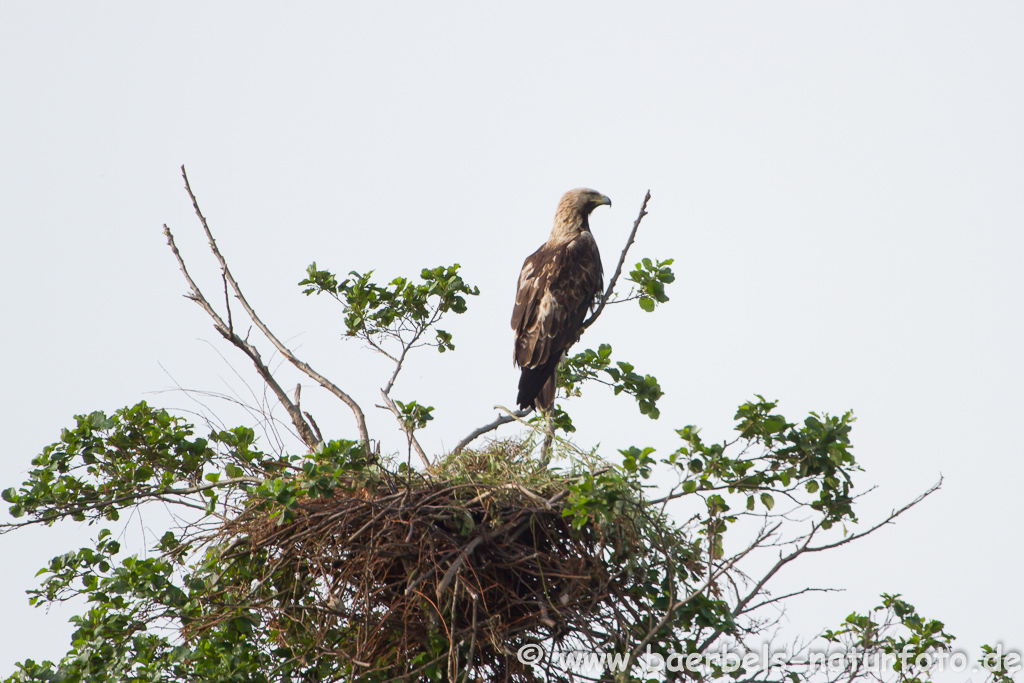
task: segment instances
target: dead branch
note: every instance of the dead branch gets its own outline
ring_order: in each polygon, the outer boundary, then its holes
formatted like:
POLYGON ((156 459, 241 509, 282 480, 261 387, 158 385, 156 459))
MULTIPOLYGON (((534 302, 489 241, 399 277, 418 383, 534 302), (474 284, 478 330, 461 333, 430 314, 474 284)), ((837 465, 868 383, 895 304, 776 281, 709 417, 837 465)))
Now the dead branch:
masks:
MULTIPOLYGON (((226 260, 220 251, 189 183, 184 165, 181 167, 185 186, 208 239, 211 249, 221 266, 223 277, 230 285, 240 303, 253 322, 282 355, 295 367, 317 382, 347 405, 354 415, 361 440, 369 453, 369 437, 363 412, 359 405, 349 395, 301 360, 275 336, 257 315, 244 296, 237 282, 233 277, 228 267, 226 260)), ((284 396, 282 403, 286 406, 304 441, 312 448, 316 446, 315 436, 293 404, 284 396)), ((217 315, 215 319, 229 334, 228 339, 233 341, 232 336, 236 337, 217 315)), ((213 311, 208 303, 203 306, 207 313, 213 315, 213 311)), ((199 291, 189 277, 194 293, 199 291)), ((175 249, 176 254, 184 272, 183 262, 175 249)), ((239 340, 254 350, 245 340, 239 340)), ((283 392, 277 397, 282 400, 283 392)))
POLYGON ((940 480, 912 501, 897 510, 892 511, 885 519, 863 532, 851 535, 836 542, 808 548, 806 552, 817 552, 841 546, 864 537, 893 522, 896 518, 917 505, 929 496, 933 494, 941 488, 944 478, 940 476, 940 480))
POLYGON ((245 339, 238 336, 233 330, 233 326, 225 322, 210 304, 188 272, 183 259, 175 243, 173 235, 167 225, 164 225, 164 234, 184 276, 192 291, 186 297, 195 302, 209 315, 214 322, 215 329, 226 339, 249 357, 264 382, 269 386, 288 413, 302 440, 308 448, 312 449, 316 447, 317 442, 312 431, 303 418, 300 410, 289 398, 284 390, 274 377, 268 366, 264 362, 257 348, 245 339))
POLYGON ((820 593, 843 592, 844 589, 828 588, 809 587, 767 599, 752 606, 744 608, 739 612, 734 613, 734 616, 749 612, 754 612, 768 605, 780 602, 791 598, 809 593, 820 593))
MULTIPOLYGON (((891 523, 898 517, 918 504, 926 498, 936 492, 941 486, 944 479, 940 477, 939 481, 912 501, 897 510, 893 510, 885 519, 877 523, 865 531, 851 535, 839 541, 818 546, 810 546, 815 535, 821 528, 821 523, 817 522, 813 524, 810 532, 803 537, 803 542, 788 555, 781 556, 772 568, 763 576, 746 596, 739 600, 733 611, 734 617, 747 611, 746 607, 757 595, 761 594, 763 588, 779 570, 805 553, 817 552, 841 546, 869 535, 881 528, 891 523)), ((698 647, 697 652, 702 652, 716 640, 723 632, 715 631, 698 647)))
POLYGON ((571 442, 554 434, 547 429, 547 424, 543 427, 535 427, 516 415, 519 411, 513 411, 501 405, 495 405, 495 409, 504 411, 510 419, 515 421, 537 432, 542 432, 546 435, 546 439, 549 437, 577 453, 580 457, 587 455, 581 449, 571 442))
POLYGON ((626 680, 626 676, 638 657, 661 629, 670 622, 676 611, 687 604, 713 585, 715 581, 755 548, 760 547, 761 543, 775 533, 781 524, 777 524, 770 528, 764 530, 742 551, 731 558, 713 571, 709 568, 707 579, 699 586, 689 591, 686 597, 670 605, 666 610, 665 614, 656 625, 650 628, 646 634, 631 652, 628 664, 623 671, 622 680, 626 680))
POLYGON ((632 230, 622 251, 615 271, 609 283, 608 287, 603 295, 597 308, 594 312, 583 324, 581 329, 586 329, 595 322, 604 309, 614 292, 614 288, 621 273, 622 268, 628 252, 634 241, 638 229, 643 217, 647 215, 646 207, 651 197, 650 191, 648 190, 643 201, 641 208, 633 226, 632 230))
POLYGON ((502 415, 493 421, 473 431, 458 443, 452 452, 456 454, 460 452, 470 443, 480 436, 494 430, 503 425, 515 421, 515 418, 522 418, 530 414, 533 410, 533 406, 525 409, 515 411, 512 415, 502 415))
POLYGON ((479 545, 487 539, 487 535, 482 534, 465 546, 460 552, 457 558, 449 568, 435 590, 435 594, 439 600, 451 582, 455 575, 464 563, 479 545))

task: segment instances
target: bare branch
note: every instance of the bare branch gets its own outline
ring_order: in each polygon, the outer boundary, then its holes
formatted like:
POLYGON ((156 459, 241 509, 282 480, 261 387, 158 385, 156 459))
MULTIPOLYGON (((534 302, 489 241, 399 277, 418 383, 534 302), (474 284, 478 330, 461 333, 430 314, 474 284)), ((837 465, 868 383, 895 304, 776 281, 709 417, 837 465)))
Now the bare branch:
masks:
POLYGON ((395 362, 395 368, 385 387, 382 390, 385 395, 389 395, 402 368, 409 349, 414 348, 415 343, 426 329, 436 321, 432 321, 425 326, 420 327, 412 338, 408 343, 403 343, 402 352, 396 360, 375 344, 374 347, 379 351, 395 362))
POLYGON ((472 615, 471 636, 469 650, 465 672, 463 679, 463 683, 465 683, 469 680, 470 670, 473 664, 473 660, 476 643, 477 627, 478 594, 470 589, 467 589, 472 597, 473 611, 472 615))
POLYGON ((672 618, 676 611, 694 599, 711 586, 715 580, 733 566, 755 548, 759 547, 764 540, 769 537, 779 528, 779 524, 768 529, 764 529, 746 549, 731 558, 714 571, 709 571, 707 579, 699 586, 690 592, 685 598, 672 604, 667 608, 664 616, 659 622, 649 629, 646 635, 631 652, 628 665, 623 671, 628 672, 637 658, 643 651, 645 647, 672 618))
POLYGON ((609 301, 614 291, 615 286, 620 275, 628 251, 634 242, 636 234, 643 217, 647 215, 646 207, 651 197, 650 191, 648 190, 643 201, 640 211, 635 221, 631 232, 625 246, 622 251, 615 271, 604 294, 601 298, 600 303, 594 313, 582 324, 582 329, 586 329, 595 322, 609 301))
MULTIPOLYGON (((542 428, 530 424, 517 415, 520 411, 512 411, 503 406, 497 405, 493 408, 507 412, 509 418, 527 427, 536 432, 542 431, 542 428)), ((543 432, 552 437, 563 445, 571 449, 581 456, 586 456, 587 454, 574 444, 569 441, 546 430, 546 425, 543 432)))
POLYGON ((233 333, 233 327, 232 314, 230 306, 230 300, 227 280, 226 277, 226 273, 222 272, 222 277, 224 294, 228 324, 228 328, 229 332, 233 333))
POLYGON ((436 595, 439 600, 443 593, 454 577, 456 572, 481 543, 486 540, 486 534, 481 534, 474 539, 462 549, 457 558, 449 568, 436 588, 436 595))
POLYGON ((480 436, 494 430, 503 425, 514 421, 518 418, 523 418, 530 414, 533 410, 533 405, 528 408, 515 411, 510 415, 502 415, 490 423, 475 430, 460 441, 452 451, 453 454, 460 453, 467 445, 480 436))
POLYGON ((319 442, 324 442, 322 435, 316 422, 312 416, 308 411, 304 411, 303 413, 306 418, 309 422, 319 442))
MULTIPOLYGON (((201 211, 196 198, 190 186, 184 166, 182 166, 182 174, 187 191, 209 241, 210 247, 221 266, 223 275, 248 315, 260 330, 283 356, 291 362, 295 367, 309 376, 347 405, 353 413, 361 439, 369 451, 369 438, 363 411, 351 397, 300 359, 278 339, 256 314, 243 295, 237 282, 233 277, 228 267, 226 260, 218 248, 206 219, 201 211)), ((307 433, 310 438, 314 438, 310 429, 304 422, 300 413, 297 420, 303 424, 299 431, 307 433)), ((285 407, 293 405, 289 401, 285 407)), ((297 419, 293 414, 293 421, 297 419)), ((304 441, 307 434, 303 434, 304 441)))
MULTIPOLYGON (((753 598, 757 596, 772 577, 783 567, 805 553, 816 552, 840 546, 866 536, 889 524, 899 516, 919 503, 939 489, 943 481, 941 477, 938 482, 905 506, 897 510, 892 511, 886 518, 865 531, 851 535, 839 541, 819 546, 809 546, 815 535, 821 528, 821 522, 814 523, 810 532, 805 536, 802 544, 787 555, 781 556, 774 566, 764 575, 747 595, 739 601, 733 611, 733 617, 746 611, 746 607, 753 598)), ((698 648, 698 652, 704 651, 722 632, 717 630, 698 648)))
POLYGON ((843 592, 843 589, 810 587, 792 592, 772 598, 767 599, 757 604, 744 609, 738 613, 754 612, 770 604, 776 603, 794 597, 808 593, 816 592, 819 593, 843 592))
POLYGON ((233 330, 233 326, 227 324, 212 307, 189 274, 169 228, 164 224, 164 234, 184 276, 192 291, 187 297, 195 302, 213 319, 215 328, 222 336, 246 354, 252 361, 258 373, 275 394, 288 413, 302 440, 310 450, 315 448, 318 442, 310 428, 303 418, 300 410, 289 398, 261 357, 258 350, 248 341, 238 336, 233 330))
POLYGON ((865 531, 851 535, 841 540, 836 542, 814 547, 808 547, 805 552, 816 552, 841 546, 864 537, 891 523, 898 517, 918 504, 941 488, 944 478, 940 476, 940 480, 912 501, 901 508, 893 511, 883 520, 865 531))

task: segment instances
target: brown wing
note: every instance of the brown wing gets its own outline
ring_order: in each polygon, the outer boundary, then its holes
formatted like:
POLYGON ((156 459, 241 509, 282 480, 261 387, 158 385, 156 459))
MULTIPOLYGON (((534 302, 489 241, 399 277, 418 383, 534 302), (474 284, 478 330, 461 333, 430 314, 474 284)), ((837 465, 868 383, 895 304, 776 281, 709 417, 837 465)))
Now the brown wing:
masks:
POLYGON ((602 271, 599 252, 592 235, 587 230, 568 243, 551 247, 546 244, 525 260, 521 275, 511 323, 516 333, 514 356, 515 363, 524 368, 537 368, 548 365, 551 360, 559 357, 578 338, 580 327, 597 293, 602 289, 602 271))

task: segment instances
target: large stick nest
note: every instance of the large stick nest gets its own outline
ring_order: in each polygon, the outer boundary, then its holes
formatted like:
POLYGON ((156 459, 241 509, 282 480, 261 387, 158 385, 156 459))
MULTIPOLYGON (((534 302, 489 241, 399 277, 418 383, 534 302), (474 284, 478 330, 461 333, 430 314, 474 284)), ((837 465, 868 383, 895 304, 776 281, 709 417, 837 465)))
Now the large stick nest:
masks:
MULTIPOLYGON (((353 675, 385 671, 394 676, 416 676, 431 666, 453 673, 469 664, 492 679, 533 680, 532 670, 517 661, 515 654, 521 643, 594 633, 600 616, 621 610, 623 601, 632 601, 627 576, 609 570, 609 559, 636 540, 630 523, 609 534, 607 527, 588 524, 576 529, 562 513, 569 497, 568 480, 555 477, 548 470, 528 472, 514 466, 494 475, 494 453, 463 453, 455 476, 396 482, 377 491, 358 485, 329 497, 304 499, 293 522, 281 524, 271 511, 247 513, 226 527, 235 559, 258 563, 260 580, 251 586, 245 598, 223 596, 225 604, 245 605, 259 615, 295 656, 335 656, 351 663, 353 675)), ((222 606, 212 610, 209 624, 229 614, 222 606)))

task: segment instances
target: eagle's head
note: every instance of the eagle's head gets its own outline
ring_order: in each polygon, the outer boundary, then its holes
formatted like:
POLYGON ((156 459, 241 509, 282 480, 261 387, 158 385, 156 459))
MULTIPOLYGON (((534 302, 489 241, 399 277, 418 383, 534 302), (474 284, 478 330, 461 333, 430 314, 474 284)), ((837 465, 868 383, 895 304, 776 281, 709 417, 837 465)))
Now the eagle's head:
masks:
POLYGON ((611 200, 606 196, 594 190, 586 188, 577 188, 566 193, 562 198, 559 207, 560 211, 564 208, 574 211, 583 215, 588 215, 597 207, 603 205, 611 206, 611 200))
POLYGON ((606 196, 594 190, 586 188, 577 188, 564 194, 557 209, 553 228, 552 236, 561 239, 571 238, 582 230, 589 230, 588 216, 597 207, 603 205, 611 206, 611 200, 606 196))

